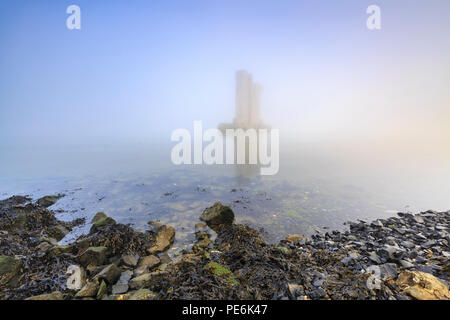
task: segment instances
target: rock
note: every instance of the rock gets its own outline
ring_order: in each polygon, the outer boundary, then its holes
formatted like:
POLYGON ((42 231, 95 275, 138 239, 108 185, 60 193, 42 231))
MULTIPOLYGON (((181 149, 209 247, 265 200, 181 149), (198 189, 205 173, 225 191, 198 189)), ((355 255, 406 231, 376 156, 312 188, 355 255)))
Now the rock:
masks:
POLYGON ((414 215, 414 218, 413 218, 417 223, 421 224, 425 223, 424 222, 423 218, 419 215, 414 215))
POLYGON ((43 207, 49 207, 55 204, 60 198, 64 196, 65 195, 57 195, 55 196, 45 196, 41 198, 36 201, 37 204, 43 207))
POLYGON ((132 276, 132 271, 126 271, 122 273, 121 276, 117 282, 112 288, 112 294, 121 294, 127 292, 129 288, 129 286, 128 284, 132 276))
POLYGON ((383 260, 387 261, 396 260, 396 259, 401 257, 402 253, 402 251, 399 247, 390 245, 385 245, 385 246, 377 251, 378 256, 380 256, 383 260))
POLYGON ((409 241, 404 241, 400 243, 402 244, 401 245, 406 248, 411 249, 415 248, 415 244, 413 242, 409 241))
POLYGON ((322 288, 318 288, 314 290, 309 294, 309 297, 312 299, 318 299, 322 298, 326 295, 326 291, 322 288))
POLYGON ((161 253, 160 260, 162 264, 167 264, 171 262, 172 260, 168 254, 167 253, 163 253, 162 255, 161 253))
POLYGON ((130 289, 140 289, 144 287, 148 287, 152 288, 154 286, 158 285, 159 282, 163 279, 166 274, 165 272, 159 271, 155 271, 155 272, 143 274, 143 275, 133 278, 129 283, 130 289))
POLYGON ((418 271, 403 271, 399 276, 396 283, 402 289, 404 293, 418 300, 450 300, 450 293, 448 289, 444 284, 431 274, 418 271))
POLYGON ((104 280, 109 284, 117 283, 115 282, 121 277, 121 272, 119 268, 114 264, 109 264, 111 265, 106 266, 102 271, 95 276, 95 278, 97 278, 100 280, 104 280))
POLYGON ((198 230, 202 230, 207 227, 207 224, 204 222, 199 222, 201 223, 196 223, 195 225, 195 229, 198 230))
POLYGON ((59 291, 55 291, 49 294, 44 294, 30 297, 25 299, 26 300, 63 300, 63 294, 59 291))
POLYGON ((286 238, 286 241, 289 242, 300 242, 304 239, 303 238, 301 235, 297 235, 296 234, 292 235, 288 235, 286 238))
POLYGON ((210 258, 213 262, 214 261, 218 262, 222 255, 223 255, 221 251, 216 250, 212 250, 208 253, 210 253, 210 258))
POLYGON ((377 254, 373 251, 369 253, 369 259, 373 262, 379 264, 381 264, 381 260, 377 254))
POLYGON ((323 280, 316 280, 313 282, 313 286, 316 287, 321 287, 323 284, 323 280))
POLYGON ((68 244, 69 245, 61 245, 53 246, 51 249, 53 254, 57 255, 65 253, 72 253, 72 249, 73 249, 72 245, 68 244))
POLYGON ((70 231, 62 225, 58 224, 59 225, 51 226, 52 227, 48 228, 48 235, 54 238, 58 241, 59 241, 65 237, 70 231))
POLYGON ((135 292, 130 296, 129 300, 153 300, 156 298, 156 294, 150 290, 146 289, 140 289, 135 292))
POLYGON ((144 257, 143 257, 140 261, 138 265, 138 269, 137 271, 136 269, 137 273, 143 274, 141 273, 146 273, 152 269, 160 264, 161 262, 159 258, 153 255, 148 256, 144 257))
POLYGON ((74 296, 77 298, 95 297, 97 295, 100 285, 97 279, 93 279, 95 280, 86 283, 85 286, 74 296))
POLYGON ((408 269, 414 267, 413 263, 410 262, 405 260, 401 260, 399 261, 401 266, 404 268, 408 269))
POLYGON ((390 279, 395 279, 397 276, 397 268, 396 264, 392 263, 385 263, 387 264, 378 265, 374 265, 370 266, 366 269, 366 273, 370 274, 375 277, 379 279, 385 280, 390 279))
POLYGON ((231 208, 227 206, 223 206, 220 202, 216 202, 212 207, 205 209, 200 217, 200 220, 204 221, 210 228, 217 232, 221 227, 232 224, 234 220, 234 214, 231 208))
POLYGON ((9 256, 4 255, 0 255, 0 284, 3 283, 9 283, 15 278, 19 275, 21 268, 21 260, 17 258, 9 256))
POLYGON ((85 267, 90 264, 95 265, 101 265, 105 262, 107 249, 106 247, 101 246, 99 247, 90 247, 85 250, 82 254, 78 256, 78 260, 81 265, 85 267))
POLYGON ((91 222, 92 222, 92 225, 90 230, 90 234, 94 233, 103 228, 107 226, 116 224, 116 222, 113 218, 109 217, 104 213, 102 212, 98 212, 94 217, 91 222))
POLYGON ((79 290, 84 286, 85 282, 84 270, 79 266, 77 265, 70 265, 67 270, 66 273, 68 277, 67 278, 66 285, 67 289, 72 290, 79 290))
POLYGON ((296 298, 297 293, 301 287, 300 286, 300 285, 293 283, 289 283, 288 286, 288 291, 291 298, 294 299, 296 298))
POLYGON ((44 241, 42 242, 35 248, 39 250, 39 251, 46 252, 52 248, 54 248, 52 247, 54 246, 49 243, 45 241, 44 241))
POLYGON ((175 230, 174 228, 169 226, 163 225, 156 230, 156 242, 154 245, 147 249, 148 254, 154 254, 166 251, 173 243, 175 238, 175 230))
POLYGON ((100 300, 106 293, 107 295, 107 286, 105 281, 101 281, 100 287, 99 287, 96 298, 98 299, 96 300, 100 300))
POLYGON ((138 254, 132 253, 127 253, 129 254, 124 254, 121 259, 121 263, 129 267, 135 267, 138 263, 140 257, 138 254))

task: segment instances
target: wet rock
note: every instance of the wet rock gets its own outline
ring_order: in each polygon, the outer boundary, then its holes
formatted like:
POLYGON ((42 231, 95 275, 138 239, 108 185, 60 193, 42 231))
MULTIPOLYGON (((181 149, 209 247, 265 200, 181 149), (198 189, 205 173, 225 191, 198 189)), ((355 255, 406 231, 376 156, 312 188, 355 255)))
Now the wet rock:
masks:
POLYGON ((156 242, 154 245, 147 249, 148 254, 154 254, 166 251, 173 244, 175 237, 175 230, 174 228, 169 226, 163 225, 156 230, 156 242))
POLYGON ((58 241, 59 241, 65 237, 70 231, 62 225, 58 224, 59 225, 52 226, 48 228, 48 235, 53 238, 54 238, 58 241))
POLYGON ((418 300, 446 300, 450 299, 450 293, 447 287, 440 281, 437 278, 430 274, 418 271, 403 271, 399 276, 397 281, 397 285, 402 289, 404 293, 418 300))
POLYGON ((53 196, 45 196, 37 200, 36 203, 40 206, 45 207, 49 207, 55 204, 60 198, 64 196, 65 195, 55 195, 53 196))
POLYGON ((102 265, 105 261, 106 260, 106 256, 107 248, 102 246, 98 246, 100 247, 90 247, 83 252, 79 257, 78 255, 78 260, 81 265, 85 267, 90 264, 95 265, 102 265))
POLYGON ((121 272, 119 268, 114 264, 109 264, 111 265, 106 266, 102 271, 95 276, 95 278, 97 278, 100 280, 105 280, 108 284, 112 284, 116 282, 119 278, 121 276, 121 272))
POLYGON ((97 232, 104 227, 116 224, 116 221, 112 218, 107 216, 106 214, 102 212, 98 212, 94 217, 91 222, 92 222, 92 225, 90 229, 90 234, 97 232))
POLYGON ((30 297, 25 299, 26 300, 63 300, 63 294, 59 291, 55 291, 49 294, 44 294, 30 297))
POLYGON ((84 269, 77 265, 70 265, 67 270, 66 272, 67 278, 66 285, 67 289, 72 290, 80 290, 85 284, 85 282, 84 269))
POLYGON ((210 228, 217 232, 221 227, 233 224, 234 218, 234 213, 231 208, 227 206, 223 206, 219 201, 212 206, 204 210, 201 216, 200 215, 200 220, 204 221, 210 228))

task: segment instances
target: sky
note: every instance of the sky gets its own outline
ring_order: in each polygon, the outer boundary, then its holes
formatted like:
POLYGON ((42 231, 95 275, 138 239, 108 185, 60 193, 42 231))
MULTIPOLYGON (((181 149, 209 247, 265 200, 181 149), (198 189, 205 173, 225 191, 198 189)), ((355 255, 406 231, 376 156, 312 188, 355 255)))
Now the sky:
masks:
POLYGON ((377 0, 307 1, 293 0, 224 1, 199 0, 141 1, 44 0, 38 1, 6 0, 0 3, 0 145, 81 145, 157 141, 170 141, 170 133, 179 127, 192 130, 193 120, 202 120, 205 128, 215 128, 219 123, 231 121, 234 115, 234 77, 237 70, 244 69, 253 74, 254 80, 262 85, 262 114, 265 121, 276 128, 280 128, 282 137, 309 139, 334 139, 348 141, 375 141, 396 146, 400 141, 428 145, 435 142, 439 149, 450 147, 450 2, 446 0, 411 0, 385 1, 377 0), (81 30, 69 30, 66 26, 66 8, 73 3, 81 7, 81 30), (367 7, 373 3, 381 7, 381 30, 367 30, 367 7))

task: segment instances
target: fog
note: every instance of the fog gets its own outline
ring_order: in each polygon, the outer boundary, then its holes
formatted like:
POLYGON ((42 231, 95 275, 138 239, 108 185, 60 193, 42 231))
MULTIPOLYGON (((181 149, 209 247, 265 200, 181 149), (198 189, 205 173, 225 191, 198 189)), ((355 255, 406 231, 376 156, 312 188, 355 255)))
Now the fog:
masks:
POLYGON ((65 5, 45 2, 16 1, 0 5, 1 74, 0 79, 0 176, 11 178, 61 176, 173 168, 170 161, 171 133, 178 128, 192 129, 193 121, 201 119, 205 128, 216 128, 219 123, 232 120, 234 115, 235 91, 234 74, 239 69, 247 69, 262 86, 261 111, 264 121, 280 131, 281 159, 279 177, 311 178, 326 179, 400 194, 398 203, 420 203, 417 207, 450 208, 450 44, 448 36, 450 21, 447 16, 450 6, 447 1, 378 1, 382 11, 382 29, 374 31, 366 29, 366 9, 369 4, 359 1, 314 1, 306 2, 292 1, 224 2, 196 1, 192 4, 137 1, 133 7, 115 3, 79 1, 83 17, 81 31, 72 31, 65 28, 65 5))

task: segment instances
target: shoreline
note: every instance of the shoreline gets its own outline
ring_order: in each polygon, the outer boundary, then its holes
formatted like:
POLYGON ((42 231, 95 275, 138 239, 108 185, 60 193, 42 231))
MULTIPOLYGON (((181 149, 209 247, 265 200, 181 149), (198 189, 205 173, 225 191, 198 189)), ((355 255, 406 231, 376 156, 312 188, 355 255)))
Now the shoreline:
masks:
POLYGON ((276 244, 267 244, 257 231, 247 226, 232 223, 235 215, 230 208, 218 203, 204 211, 194 230, 196 240, 190 251, 185 250, 172 259, 166 252, 172 245, 176 236, 173 227, 153 223, 150 231, 139 232, 126 225, 117 223, 104 213, 96 213, 89 234, 80 236, 75 242, 65 245, 57 244, 72 228, 86 222, 80 219, 70 222, 59 221, 48 208, 64 195, 42 197, 35 201, 27 197, 15 196, 0 201, 0 299, 66 300, 75 299, 132 300, 167 299, 289 299, 304 300, 317 299, 346 300, 354 299, 409 300, 450 299, 450 211, 444 212, 427 211, 419 214, 400 213, 395 217, 367 222, 350 222, 348 232, 332 231, 316 234, 309 238, 293 234, 276 244), (211 228, 218 233, 215 241, 211 240, 211 228))

